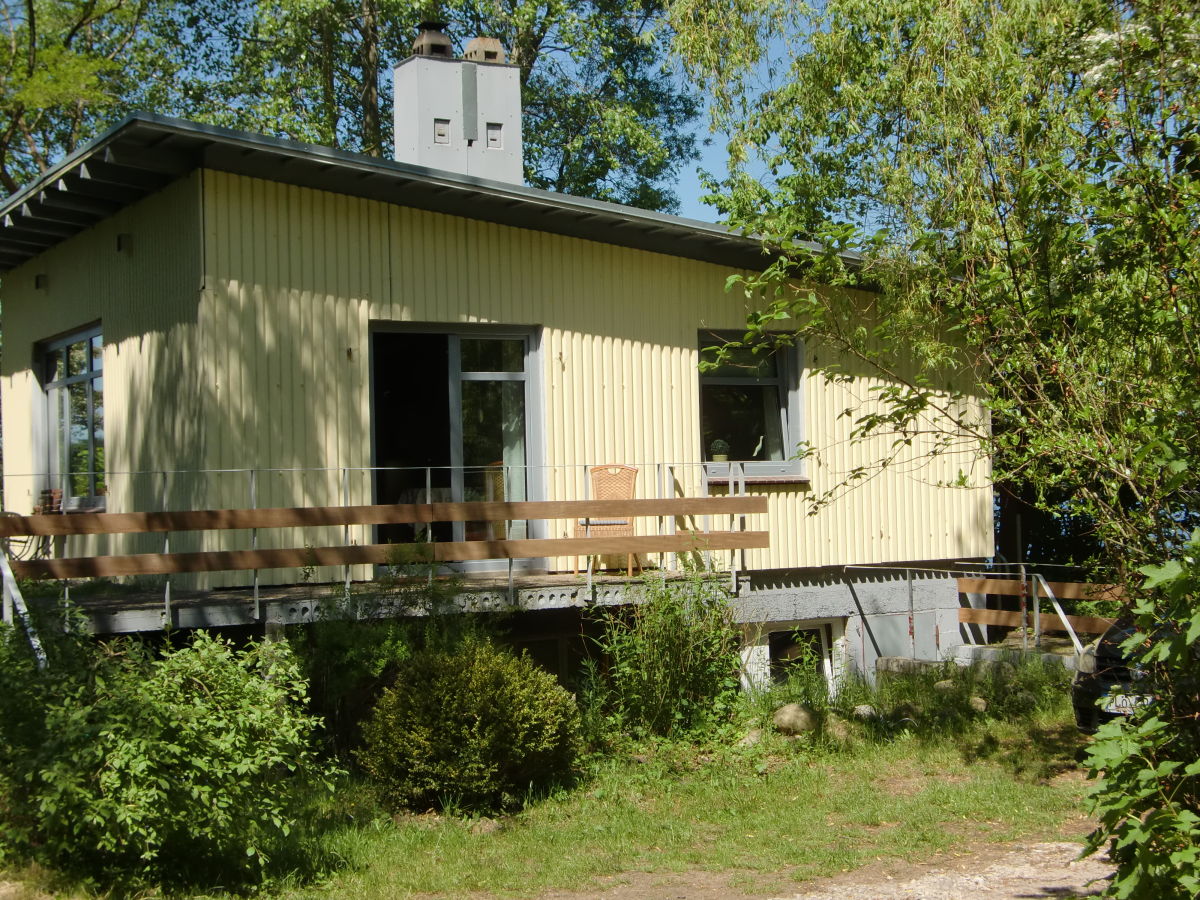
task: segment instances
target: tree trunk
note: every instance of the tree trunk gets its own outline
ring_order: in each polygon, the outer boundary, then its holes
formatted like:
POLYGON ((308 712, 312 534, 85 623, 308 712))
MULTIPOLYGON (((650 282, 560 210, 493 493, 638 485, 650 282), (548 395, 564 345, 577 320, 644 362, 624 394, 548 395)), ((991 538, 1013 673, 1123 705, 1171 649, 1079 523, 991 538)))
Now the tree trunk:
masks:
POLYGON ((378 9, 375 0, 361 0, 361 62, 362 84, 361 100, 362 108, 362 152, 374 156, 381 156, 382 140, 379 103, 379 46, 378 9))
POLYGON ((339 35, 335 27, 335 7, 329 7, 322 11, 319 26, 319 38, 321 45, 321 64, 322 110, 323 125, 326 133, 325 138, 329 145, 336 148, 340 146, 338 130, 340 118, 336 92, 334 59, 336 54, 339 35))

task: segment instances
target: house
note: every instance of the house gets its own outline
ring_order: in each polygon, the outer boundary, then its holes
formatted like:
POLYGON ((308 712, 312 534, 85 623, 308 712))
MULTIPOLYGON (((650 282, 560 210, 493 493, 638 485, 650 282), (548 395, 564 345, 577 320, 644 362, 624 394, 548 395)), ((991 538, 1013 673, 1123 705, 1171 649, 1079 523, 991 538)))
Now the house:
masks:
MULTIPOLYGON (((877 655, 943 656, 960 643, 957 591, 943 564, 992 555, 992 503, 985 462, 932 456, 918 438, 907 465, 892 466, 810 517, 811 499, 878 457, 885 443, 851 442, 852 411, 870 402, 871 374, 829 384, 809 370, 825 348, 788 346, 747 366, 700 372, 701 349, 744 327, 748 301, 725 290, 727 276, 763 264, 758 243, 717 226, 520 185, 520 117, 515 72, 476 45, 474 59, 451 59, 436 34, 425 33, 397 73, 397 160, 384 160, 147 114, 127 118, 3 204, 0 213, 3 326, 4 504, 22 514, 42 505, 109 512, 415 502, 485 498, 560 500, 588 497, 587 467, 601 463, 636 466, 638 497, 686 497, 742 490, 769 497, 770 547, 714 561, 737 567, 735 614, 747 626, 747 659, 761 669, 803 633, 819 644, 828 670, 849 665, 869 671, 877 655), (794 458, 801 440, 816 448, 807 460, 794 458)), ((59 541, 57 554, 163 550, 161 534, 59 541)), ((370 527, 252 536, 288 547, 323 540, 372 541, 370 527)), ((581 603, 577 580, 529 589, 541 608, 581 603)), ((250 535, 171 535, 171 550, 214 548, 250 535)), ((524 560, 520 573, 571 572, 571 559, 524 560)), ((199 588, 248 584, 248 572, 199 577, 199 588)), ((297 572, 257 572, 262 584, 295 582, 297 572)), ((564 535, 573 523, 530 523, 531 530, 564 535)), ((462 538, 462 523, 442 529, 440 539, 462 538)))

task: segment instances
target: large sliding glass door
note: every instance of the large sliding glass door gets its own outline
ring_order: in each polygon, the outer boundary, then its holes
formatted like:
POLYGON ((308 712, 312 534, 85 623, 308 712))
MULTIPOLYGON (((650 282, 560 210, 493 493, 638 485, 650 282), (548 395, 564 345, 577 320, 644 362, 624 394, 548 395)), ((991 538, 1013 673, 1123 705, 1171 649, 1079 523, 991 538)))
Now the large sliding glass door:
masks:
MULTIPOLYGON (((531 409, 533 404, 534 334, 491 331, 446 333, 430 329, 399 331, 379 330, 372 336, 373 418, 377 502, 518 501, 537 497, 537 478, 531 476, 531 409)), ((528 537, 528 523, 462 522, 433 527, 430 537, 438 541, 476 541, 528 537)), ((380 527, 381 541, 410 541, 426 537, 410 526, 380 527)))
MULTIPOLYGON (((450 335, 451 391, 457 383, 458 433, 451 438, 453 494, 455 499, 468 500, 518 501, 527 499, 527 425, 526 402, 528 377, 526 372, 527 344, 526 339, 507 337, 471 337, 450 335)), ((505 536, 503 529, 481 523, 456 524, 456 540, 478 540, 525 536, 525 522, 512 522, 505 536)), ((457 420, 451 416, 452 431, 457 420)))

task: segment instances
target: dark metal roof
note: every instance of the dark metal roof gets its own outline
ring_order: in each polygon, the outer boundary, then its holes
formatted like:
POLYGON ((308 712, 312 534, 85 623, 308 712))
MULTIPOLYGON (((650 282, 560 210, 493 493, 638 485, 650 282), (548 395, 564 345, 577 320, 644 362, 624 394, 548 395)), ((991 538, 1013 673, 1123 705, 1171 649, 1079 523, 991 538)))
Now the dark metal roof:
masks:
POLYGON ((9 270, 198 167, 203 167, 408 206, 743 268, 761 268, 766 262, 760 242, 729 231, 721 226, 610 203, 492 181, 280 139, 146 113, 132 115, 60 163, 35 182, 0 204, 0 272, 9 270))

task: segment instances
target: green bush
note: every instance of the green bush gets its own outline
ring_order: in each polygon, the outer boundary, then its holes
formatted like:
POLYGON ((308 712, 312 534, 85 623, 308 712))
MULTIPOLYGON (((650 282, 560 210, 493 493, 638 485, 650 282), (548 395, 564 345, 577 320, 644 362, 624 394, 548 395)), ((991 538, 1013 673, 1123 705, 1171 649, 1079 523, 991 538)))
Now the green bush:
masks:
POLYGON ((429 580, 403 568, 363 592, 351 594, 339 601, 322 599, 315 622, 289 627, 288 640, 299 659, 309 685, 309 709, 321 719, 324 741, 340 760, 350 762, 361 743, 362 724, 385 687, 394 681, 399 664, 421 648, 454 647, 468 635, 486 634, 496 628, 494 615, 455 612, 461 586, 457 581, 440 578, 429 580))
POLYGON ((517 656, 481 638, 471 637, 454 649, 424 649, 400 663, 395 683, 383 693, 363 728, 364 746, 358 753, 359 761, 380 786, 386 799, 395 806, 419 809, 450 806, 472 812, 517 806, 529 792, 542 790, 571 776, 578 750, 579 717, 574 699, 526 656, 517 656))
POLYGON ((1141 569, 1147 577, 1132 608, 1136 631, 1121 648, 1136 665, 1140 677, 1131 689, 1152 698, 1130 717, 1102 724, 1089 751, 1089 776, 1095 779, 1090 796, 1091 810, 1100 822, 1088 840, 1088 853, 1105 849, 1117 868, 1108 893, 1120 897, 1170 900, 1200 897, 1200 529, 1171 562, 1141 569))
POLYGON ((649 575, 644 581, 644 602, 600 612, 601 634, 596 640, 604 666, 594 666, 589 694, 592 704, 599 704, 613 726, 663 736, 705 730, 727 717, 737 698, 740 671, 739 638, 733 626, 727 593, 712 579, 698 576, 683 582, 671 582, 649 575))
POLYGON ((294 853, 298 836, 292 830, 302 805, 317 791, 329 789, 327 771, 314 755, 310 742, 315 720, 304 713, 305 684, 285 644, 262 644, 238 652, 216 638, 199 632, 188 645, 153 658, 143 646, 130 640, 92 646, 85 663, 71 673, 53 668, 43 674, 22 662, 9 640, 7 653, 14 665, 2 686, 14 692, 4 703, 21 713, 11 726, 21 744, 2 758, 7 795, 4 836, 9 849, 98 884, 129 886, 134 884, 252 886, 271 876, 273 857, 294 853), (39 716, 28 713, 30 699, 44 704, 39 716))

